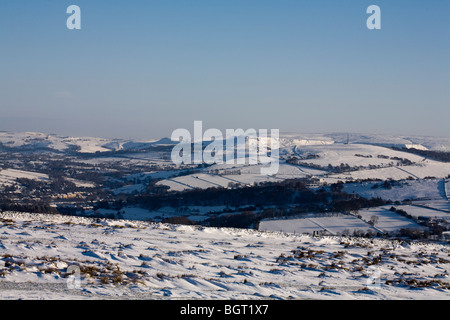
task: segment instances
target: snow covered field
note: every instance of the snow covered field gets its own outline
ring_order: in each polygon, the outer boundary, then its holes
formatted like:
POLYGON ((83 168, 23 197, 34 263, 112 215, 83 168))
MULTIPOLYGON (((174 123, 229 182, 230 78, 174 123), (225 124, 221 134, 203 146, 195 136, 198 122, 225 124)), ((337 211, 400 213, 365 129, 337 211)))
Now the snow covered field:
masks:
MULTIPOLYGON (((260 221, 259 230, 264 231, 275 231, 300 234, 304 233, 311 234, 314 232, 323 232, 334 235, 346 234, 351 234, 355 231, 378 233, 389 233, 405 229, 415 229, 422 230, 426 229, 415 221, 390 210, 391 205, 363 209, 357 212, 358 217, 352 215, 336 214, 332 216, 323 216, 281 219, 266 220, 260 221)), ((396 210, 402 210, 416 219, 420 217, 450 220, 450 202, 432 201, 430 202, 416 203, 412 205, 395 205, 396 210)))
POLYGON ((332 235, 345 233, 347 230, 350 234, 355 230, 366 232, 370 230, 374 233, 378 231, 366 222, 353 216, 347 215, 335 215, 337 216, 325 217, 317 217, 293 219, 265 220, 260 222, 259 231, 274 231, 300 234, 304 233, 313 234, 313 232, 325 232, 332 235))
POLYGON ((442 211, 445 213, 449 213, 450 215, 450 201, 444 200, 436 200, 434 201, 419 201, 415 202, 416 205, 420 205, 420 206, 432 209, 436 209, 437 210, 442 211))
POLYGON ((418 165, 400 166, 394 166, 385 168, 365 169, 339 174, 333 174, 324 179, 326 182, 333 183, 340 180, 343 181, 363 179, 370 179, 374 180, 378 179, 385 180, 391 179, 395 180, 416 179, 423 179, 429 177, 439 178, 441 179, 447 177, 450 173, 450 163, 445 163, 427 160, 418 165))
POLYGON ((16 213, 1 213, 0 220, 0 299, 178 299, 442 299, 450 299, 448 274, 450 270, 449 246, 435 244, 409 243, 385 240, 339 237, 317 237, 245 230, 145 223, 140 221, 104 220, 65 216, 16 213))
POLYGON ((49 179, 48 175, 46 174, 39 173, 27 171, 12 169, 3 169, 5 170, 0 170, 0 185, 9 185, 15 182, 17 180, 15 179, 24 178, 33 180, 44 181, 48 181, 49 179))
POLYGON ((393 162, 397 162, 390 159, 395 157, 400 158, 406 158, 413 162, 422 162, 424 158, 416 155, 389 149, 385 147, 375 146, 367 144, 348 144, 336 143, 332 145, 319 145, 297 146, 296 152, 299 156, 311 154, 317 155, 319 158, 304 160, 307 162, 319 165, 325 167, 329 164, 333 166, 338 166, 342 163, 347 163, 351 166, 358 166, 369 167, 369 165, 388 165, 393 162))
MULTIPOLYGON (((383 206, 374 208, 360 210, 358 213, 364 221, 370 221, 374 217, 376 217, 376 222, 374 226, 382 232, 388 232, 397 231, 401 229, 424 229, 424 227, 414 222, 414 221, 389 210, 390 206, 383 206)), ((413 215, 413 212, 410 212, 409 207, 416 208, 412 206, 397 206, 396 209, 406 209, 408 214, 413 215)), ((427 210, 419 210, 414 213, 421 214, 427 210)))
POLYGON ((409 214, 417 218, 419 217, 423 217, 443 219, 450 220, 450 204, 448 201, 446 206, 439 206, 434 202, 426 203, 422 205, 411 205, 397 206, 396 208, 406 211, 409 214))
POLYGON ((444 200, 441 192, 440 191, 440 187, 441 179, 428 179, 424 180, 407 180, 392 184, 392 187, 387 189, 382 187, 382 182, 345 183, 343 187, 343 191, 349 193, 354 193, 366 198, 374 198, 379 197, 386 200, 397 201, 403 201, 407 199, 412 199, 419 200, 417 199, 436 200, 444 200))
POLYGON ((181 191, 198 188, 202 189, 218 187, 223 188, 227 188, 230 183, 244 186, 251 185, 255 183, 270 181, 278 181, 278 179, 273 177, 260 175, 261 174, 251 174, 231 175, 223 176, 208 174, 191 174, 193 175, 182 176, 163 180, 157 183, 157 185, 164 185, 170 187, 170 191, 181 191))

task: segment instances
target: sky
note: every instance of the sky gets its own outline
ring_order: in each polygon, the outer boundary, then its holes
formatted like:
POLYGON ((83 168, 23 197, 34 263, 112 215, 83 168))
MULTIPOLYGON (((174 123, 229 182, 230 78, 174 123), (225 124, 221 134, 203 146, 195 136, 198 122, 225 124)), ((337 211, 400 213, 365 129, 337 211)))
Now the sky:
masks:
POLYGON ((450 18, 450 0, 423 1, 335 0, 173 0, 124 1, 84 0, 0 0, 0 131, 35 131, 65 135, 116 138, 150 139, 168 136, 178 127, 193 131, 193 120, 202 120, 204 128, 233 129, 278 129, 282 132, 317 133, 342 132, 411 135, 450 136, 450 18), (70 15, 65 11, 72 4, 81 8, 81 30, 69 30, 65 24, 70 15), (381 30, 369 30, 365 24, 370 15, 366 11, 371 4, 381 8, 381 30))

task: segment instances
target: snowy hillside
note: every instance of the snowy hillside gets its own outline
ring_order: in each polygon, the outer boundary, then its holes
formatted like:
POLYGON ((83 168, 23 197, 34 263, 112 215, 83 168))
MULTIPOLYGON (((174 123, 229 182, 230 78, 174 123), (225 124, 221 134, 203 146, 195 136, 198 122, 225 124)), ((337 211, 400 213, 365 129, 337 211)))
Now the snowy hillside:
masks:
POLYGON ((321 134, 317 136, 324 137, 337 143, 346 143, 347 141, 352 144, 367 144, 388 147, 409 148, 413 148, 425 150, 450 151, 450 137, 414 136, 379 134, 363 134, 353 133, 349 134, 345 133, 331 133, 329 134, 321 134))
POLYGON ((4 170, 0 170, 0 184, 4 185, 8 185, 12 183, 17 179, 24 178, 33 180, 44 181, 48 181, 49 179, 48 175, 39 173, 20 170, 10 169, 6 169, 4 170))
POLYGON ((0 143, 9 148, 19 148, 31 150, 37 150, 42 149, 58 151, 76 151, 82 153, 91 153, 135 149, 141 149, 156 144, 162 144, 167 143, 167 140, 133 141, 122 139, 111 139, 91 137, 71 137, 34 132, 0 132, 0 143))
MULTIPOLYGON (((2 131, 0 134, 0 143, 7 147, 12 148, 24 147, 30 149, 47 148, 51 150, 64 151, 76 148, 78 152, 89 153, 124 150, 134 150, 143 149, 153 145, 172 145, 175 143, 167 138, 159 139, 152 139, 143 141, 115 138, 117 139, 111 139, 92 137, 72 137, 36 132, 10 132, 2 131)), ((280 135, 280 150, 290 150, 294 147, 301 148, 307 146, 318 146, 316 145, 328 146, 336 143, 341 144, 349 142, 351 144, 362 144, 387 147, 409 148, 413 148, 425 150, 450 151, 450 138, 442 137, 410 136, 398 136, 374 134, 351 134, 343 133, 321 134, 293 134, 285 133, 280 135)))
POLYGON ((448 246, 372 239, 337 237, 317 237, 260 232, 252 230, 222 229, 148 223, 122 220, 99 220, 77 217, 15 213, 1 213, 0 218, 0 299, 107 299, 116 297, 138 299, 302 299, 306 298, 333 299, 450 299, 449 280, 450 262, 448 246))
POLYGON ((321 140, 304 142, 294 139, 286 139, 281 145, 279 171, 274 175, 261 175, 261 167, 268 165, 227 164, 214 165, 203 170, 203 173, 168 178, 157 183, 168 187, 174 191, 182 191, 196 188, 227 187, 230 183, 245 186, 260 182, 311 177, 315 177, 326 183, 335 183, 339 181, 372 180, 399 180, 414 179, 419 180, 431 177, 440 179, 450 176, 450 163, 432 160, 411 153, 394 150, 387 147, 365 144, 328 143, 321 140))

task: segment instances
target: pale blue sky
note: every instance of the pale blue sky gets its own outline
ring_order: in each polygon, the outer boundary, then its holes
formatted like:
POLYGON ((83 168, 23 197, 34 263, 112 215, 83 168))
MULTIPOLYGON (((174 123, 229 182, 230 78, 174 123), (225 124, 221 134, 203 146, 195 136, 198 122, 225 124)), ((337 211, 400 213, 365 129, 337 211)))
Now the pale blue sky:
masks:
POLYGON ((193 120, 202 120, 204 128, 262 128, 301 132, 355 132, 449 136, 450 98, 450 1, 442 0, 431 1, 299 0, 163 0, 156 1, 46 0, 0 0, 0 130, 38 131, 68 135, 131 138, 149 138, 169 136, 175 128, 193 128, 193 120), (81 7, 82 14, 82 30, 66 29, 66 8, 73 3, 81 7), (366 9, 371 3, 381 7, 382 30, 366 29, 366 9))

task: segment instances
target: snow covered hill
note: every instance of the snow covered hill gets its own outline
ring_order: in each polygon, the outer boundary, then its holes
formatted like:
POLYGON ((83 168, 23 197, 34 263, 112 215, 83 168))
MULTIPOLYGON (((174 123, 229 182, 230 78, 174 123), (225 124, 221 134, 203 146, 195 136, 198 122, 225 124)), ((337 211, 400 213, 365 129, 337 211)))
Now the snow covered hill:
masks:
MULTIPOLYGON (((176 144, 168 138, 156 139, 152 139, 143 141, 115 138, 117 139, 110 139, 94 137, 73 137, 54 134, 35 132, 14 132, 0 131, 0 143, 9 148, 44 149, 62 151, 75 150, 82 153, 89 153, 124 150, 135 150, 144 149, 156 145, 171 145, 176 144)), ((313 134, 285 133, 280 135, 280 148, 286 150, 290 150, 295 146, 300 149, 307 146, 328 146, 336 143, 343 144, 348 142, 351 144, 361 144, 388 147, 411 148, 425 150, 450 151, 450 138, 442 137, 410 136, 399 136, 375 134, 349 134, 345 133, 313 134)))
POLYGON ((66 151, 75 151, 81 153, 90 153, 114 151, 125 150, 132 150, 143 149, 156 144, 158 145, 171 144, 167 139, 143 141, 133 141, 122 139, 111 139, 92 137, 74 137, 62 136, 54 134, 50 134, 34 132, 0 132, 0 142, 3 146, 14 149, 37 150, 45 150, 65 152, 66 151))
POLYGON ((0 214, 0 299, 105 299, 120 298, 143 299, 345 299, 450 299, 450 282, 448 276, 450 269, 449 247, 437 244, 410 243, 386 240, 340 237, 317 237, 239 229, 213 228, 148 223, 136 221, 96 219, 54 215, 30 214, 6 212, 0 214))

